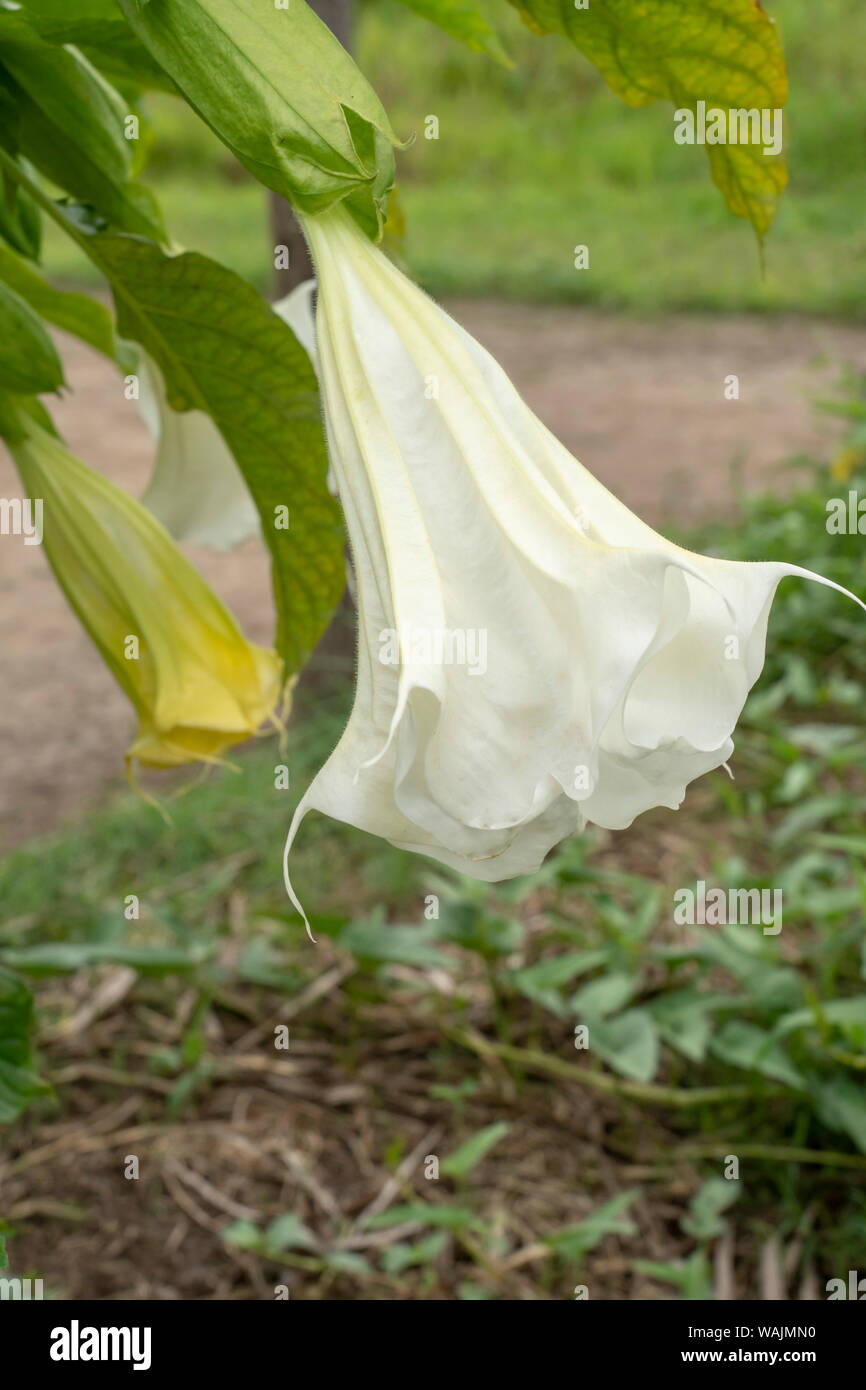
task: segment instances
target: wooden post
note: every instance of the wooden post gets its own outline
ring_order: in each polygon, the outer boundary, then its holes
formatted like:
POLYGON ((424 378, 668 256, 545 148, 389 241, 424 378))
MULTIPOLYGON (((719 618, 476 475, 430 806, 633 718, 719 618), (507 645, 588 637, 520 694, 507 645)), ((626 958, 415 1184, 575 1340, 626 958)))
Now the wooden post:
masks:
MULTIPOLYGON (((288 268, 274 270, 274 298, 281 298, 297 285, 312 275, 312 267, 306 243, 289 204, 276 194, 270 194, 270 220, 274 247, 285 246, 288 250, 288 268)), ((352 0, 310 0, 311 7, 348 51, 352 45, 352 0)))

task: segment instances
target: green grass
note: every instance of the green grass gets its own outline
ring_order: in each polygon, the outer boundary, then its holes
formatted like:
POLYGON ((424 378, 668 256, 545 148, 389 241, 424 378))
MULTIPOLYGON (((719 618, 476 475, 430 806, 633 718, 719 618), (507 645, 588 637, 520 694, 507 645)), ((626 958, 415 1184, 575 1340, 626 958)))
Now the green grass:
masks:
MULTIPOLYGON (((511 72, 466 49, 392 0, 367 0, 360 8, 356 47, 359 63, 382 97, 400 136, 418 138, 398 159, 399 195, 408 220, 406 255, 410 270, 435 294, 472 293, 588 302, 642 313, 669 310, 791 310, 862 317, 866 303, 866 93, 860 67, 866 40, 866 10, 860 0, 827 0, 816 20, 813 0, 774 0, 766 6, 779 24, 788 59, 791 90, 786 131, 791 182, 766 245, 766 276, 761 275, 756 241, 748 225, 728 213, 710 178, 703 150, 674 145, 669 104, 631 110, 609 92, 593 68, 563 38, 531 36, 508 4, 488 5, 517 67, 511 72), (573 247, 580 243, 590 247, 590 270, 573 269, 573 247), (424 139, 424 118, 433 113, 440 119, 440 139, 424 139)), ((172 234, 180 244, 215 256, 266 289, 271 267, 263 194, 193 115, 170 97, 149 100, 154 130, 149 174, 159 192, 172 234)), ((50 265, 65 277, 91 276, 75 252, 50 234, 50 265)))
POLYGON ((810 311, 862 314, 866 281, 866 253, 860 232, 866 201, 866 95, 856 76, 857 50, 866 40, 866 13, 856 0, 836 0, 823 7, 819 26, 809 0, 779 0, 767 6, 780 25, 790 70, 791 96, 788 111, 790 185, 767 243, 767 275, 761 279, 756 241, 746 224, 730 216, 710 179, 703 150, 673 144, 671 106, 661 103, 635 111, 614 98, 595 71, 563 39, 526 34, 504 5, 494 10, 518 65, 513 74, 461 54, 411 16, 401 20, 398 4, 384 0, 367 10, 358 45, 361 64, 384 99, 399 133, 418 132, 417 144, 400 160, 401 194, 409 221, 408 256, 413 271, 435 292, 488 292, 586 301, 643 312, 670 309, 796 308, 810 311), (590 270, 574 271, 572 248, 580 242, 590 249, 590 270), (440 140, 423 139, 423 116, 439 115, 440 140))

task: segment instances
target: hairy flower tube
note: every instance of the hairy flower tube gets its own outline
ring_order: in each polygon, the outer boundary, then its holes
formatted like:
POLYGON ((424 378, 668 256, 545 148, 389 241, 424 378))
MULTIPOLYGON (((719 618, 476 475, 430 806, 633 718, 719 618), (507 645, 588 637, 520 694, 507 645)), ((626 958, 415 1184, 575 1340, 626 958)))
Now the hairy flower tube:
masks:
POLYGON ((43 543, 49 562, 67 598, 140 717, 138 734, 127 754, 127 763, 163 767, 219 761, 225 750, 251 736, 268 720, 275 721, 282 688, 282 663, 276 653, 248 643, 233 618, 161 526, 144 507, 72 455, 62 442, 27 417, 22 438, 10 441, 10 450, 29 496, 43 500, 43 543))
POLYGON ((652 807, 678 808, 690 781, 728 761, 737 717, 763 666, 768 618, 777 583, 790 574, 829 582, 793 564, 732 562, 691 553, 662 538, 630 512, 578 463, 529 410, 495 360, 337 211, 303 221, 318 275, 317 348, 330 458, 350 537, 358 588, 359 647, 356 698, 345 733, 297 807, 286 846, 287 888, 289 851, 302 816, 312 807, 482 880, 494 881, 536 870, 552 846, 589 823, 620 830, 652 807))

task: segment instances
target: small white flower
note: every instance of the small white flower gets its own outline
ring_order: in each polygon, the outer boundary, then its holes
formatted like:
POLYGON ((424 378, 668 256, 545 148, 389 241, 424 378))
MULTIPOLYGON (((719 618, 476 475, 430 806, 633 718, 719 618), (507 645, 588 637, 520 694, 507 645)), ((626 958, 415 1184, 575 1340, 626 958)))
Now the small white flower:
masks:
POLYGON ((777 583, 788 574, 826 581, 792 564, 734 562, 693 554, 663 539, 629 511, 578 463, 530 411, 492 357, 402 273, 338 210, 304 222, 318 272, 317 343, 330 458, 348 525, 358 584, 359 654, 356 698, 347 729, 297 808, 286 847, 286 859, 301 819, 311 807, 489 882, 536 870, 551 847, 589 822, 620 830, 653 806, 679 807, 689 782, 728 761, 733 747, 731 735, 750 688, 762 670, 768 616, 777 583), (384 632, 485 632, 486 672, 473 675, 465 663, 424 660, 416 644, 403 643, 398 665, 377 659, 384 632), (730 659, 732 633, 738 640, 739 659, 730 659))

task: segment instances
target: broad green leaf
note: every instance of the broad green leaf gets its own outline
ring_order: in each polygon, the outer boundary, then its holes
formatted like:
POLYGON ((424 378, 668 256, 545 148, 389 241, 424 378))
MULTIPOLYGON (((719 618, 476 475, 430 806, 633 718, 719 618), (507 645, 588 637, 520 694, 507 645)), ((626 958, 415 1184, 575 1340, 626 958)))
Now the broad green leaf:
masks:
POLYGON ((818 1114, 823 1122, 830 1128, 847 1133, 854 1141, 862 1152, 866 1153, 866 1105, 864 1101, 864 1089, 862 1081, 856 1082, 843 1074, 813 1084, 812 1092, 818 1114))
POLYGON ((710 1045, 710 1049, 715 1056, 733 1066, 752 1071, 779 1081, 797 1090, 804 1090, 805 1082, 785 1051, 775 1040, 773 1034, 743 1020, 729 1020, 715 1036, 710 1045))
POLYGON ((715 1177, 705 1182, 689 1203, 689 1214, 681 1222, 683 1230, 698 1240, 711 1240, 722 1234, 724 1225, 720 1218, 722 1213, 740 1197, 741 1187, 738 1181, 715 1177))
POLYGON ((386 1247, 382 1253, 381 1262, 383 1270, 387 1273, 396 1274, 407 1268, 434 1262, 447 1244, 449 1239, 447 1231, 439 1230, 413 1244, 398 1242, 386 1247))
POLYGON ((477 1216, 468 1208, 455 1205, 435 1204, 420 1201, 393 1207, 365 1221, 365 1228, 371 1230, 382 1229, 412 1221, 417 1221, 429 1227, 454 1230, 477 1229, 481 1224, 477 1216))
POLYGON ((484 1158, 489 1151, 506 1135, 510 1127, 506 1122, 497 1122, 486 1127, 467 1140, 441 1162, 440 1169, 441 1174, 448 1177, 463 1177, 484 1158))
POLYGON ((571 952, 539 962, 532 966, 509 973, 506 978, 523 995, 559 1016, 565 1016, 569 1007, 559 991, 560 987, 570 982, 574 977, 604 964, 607 958, 607 950, 600 949, 571 952))
POLYGON ((377 236, 384 220, 387 200, 394 178, 393 145, 397 143, 382 105, 345 50, 303 0, 293 0, 285 10, 265 0, 118 0, 134 32, 206 122, 259 181, 306 213, 321 212, 342 199, 369 234, 377 236))
POLYGON ((24 982, 9 971, 0 966, 0 1059, 11 1066, 23 1066, 28 1062, 30 1054, 29 1034, 33 1024, 33 999, 24 982))
POLYGON ((268 1226, 264 1237, 268 1247, 280 1251, 303 1248, 315 1249, 318 1243, 309 1228, 293 1213, 287 1213, 274 1219, 268 1226))
POLYGON ((83 38, 97 34, 100 30, 105 34, 126 26, 120 14, 115 0, 54 0, 21 0, 30 26, 42 37, 56 43, 81 43, 83 38))
POLYGON ((0 245, 0 280, 19 295, 44 319, 58 327, 75 335, 114 361, 117 349, 111 315, 102 304, 84 294, 60 291, 53 288, 36 269, 11 251, 0 245))
POLYGON ((705 1056, 713 1025, 712 1009, 713 1001, 721 997, 689 989, 660 996, 646 1006, 663 1040, 692 1061, 701 1062, 705 1056))
POLYGON ((611 1018, 586 1018, 589 1025, 589 1049, 622 1075, 641 1082, 651 1081, 659 1066, 659 1038, 653 1019, 645 1009, 635 1008, 611 1018))
POLYGON ((293 1250, 316 1251, 319 1245, 312 1233, 296 1215, 290 1213, 273 1220, 266 1231, 262 1231, 253 1221, 240 1219, 222 1231, 222 1238, 229 1245, 245 1250, 274 1262, 279 1262, 286 1253, 293 1250))
POLYGON ((455 942, 465 949, 474 951, 489 961, 510 953, 519 948, 524 936, 524 927, 518 919, 489 916, 475 903, 464 901, 445 904, 438 933, 443 939, 455 942))
POLYGON ((161 368, 170 404, 175 410, 200 409, 212 416, 241 471, 259 511, 264 539, 270 551, 277 618, 276 646, 289 674, 300 670, 325 628, 345 585, 344 530, 339 506, 327 490, 327 459, 315 376, 309 359, 289 328, 252 286, 231 271, 195 252, 170 257, 152 243, 120 234, 80 234, 80 244, 107 276, 115 298, 118 334, 141 344, 161 368), (288 530, 274 525, 288 507, 288 530))
MULTIPOLYGON (((534 32, 563 34, 598 68, 613 91, 631 106, 643 106, 659 98, 671 101, 676 109, 696 112, 700 100, 706 109, 774 111, 784 107, 787 97, 787 76, 781 44, 775 24, 755 0, 591 0, 586 8, 577 8, 573 0, 511 0, 534 32)), ((732 213, 748 219, 761 239, 770 226, 787 177, 783 156, 766 157, 760 144, 705 144, 713 177, 732 213)))
POLYGON ((28 194, 11 180, 4 170, 0 176, 0 237, 13 249, 29 259, 37 259, 41 249, 41 215, 38 208, 28 194))
POLYGON ((624 1214, 640 1193, 635 1189, 631 1189, 615 1197, 600 1207, 581 1222, 565 1228, 547 1239, 546 1243, 564 1259, 579 1259, 594 1249, 607 1234, 633 1235, 637 1228, 624 1214))
POLYGON ((49 433, 57 433, 49 415, 36 396, 16 394, 0 387, 0 437, 8 444, 17 443, 26 436, 25 421, 22 417, 29 416, 49 433))
POLYGON ((77 51, 47 43, 33 30, 22 11, 0 10, 0 142, 10 154, 28 157, 52 182, 95 207, 104 218, 125 230, 163 238, 164 230, 151 194, 128 179, 131 163, 130 143, 124 137, 125 104, 104 77, 77 51))
POLYGON ((252 1221, 244 1219, 240 1219, 222 1231, 222 1237, 228 1244, 247 1250, 255 1250, 261 1243, 263 1234, 259 1227, 252 1221))
POLYGON ((76 0, 73 6, 69 0, 25 0, 28 21, 41 37, 53 43, 73 44, 84 52, 91 62, 112 80, 130 82, 143 89, 161 89, 176 93, 177 88, 133 34, 114 0, 76 0))
POLYGON ((712 1272, 705 1252, 699 1249, 694 1251, 686 1261, 661 1262, 640 1260, 634 1261, 634 1270, 653 1278, 670 1283, 679 1289, 684 1299, 688 1300, 709 1301, 714 1295, 712 1272))
POLYGON ((602 1018, 623 1008, 632 996, 636 987, 636 981, 632 976, 621 973, 611 972, 591 981, 574 994, 570 1002, 573 1010, 592 1018, 602 1018))
POLYGON ((434 967, 444 969, 453 964, 446 955, 435 947, 432 941, 432 932, 425 928, 390 925, 374 920, 352 922, 340 933, 339 943, 359 959, 410 965, 422 968, 434 967))
POLYGON ((769 939, 752 927, 728 927, 719 932, 707 930, 701 932, 700 955, 731 972, 748 989, 752 1002, 766 1009, 779 1009, 790 1008, 802 1002, 803 992, 802 980, 794 969, 774 963, 779 958, 776 949, 768 945, 769 939))
POLYGON ((35 1072, 0 1061, 0 1124, 8 1124, 17 1119, 27 1108, 33 1100, 42 1095, 50 1094, 51 1088, 37 1076, 35 1072))
POLYGON ((62 364, 52 341, 38 316, 22 297, 4 284, 0 284, 0 385, 11 391, 35 395, 55 391, 64 384, 62 364))
POLYGON ((472 0, 401 0, 409 9, 436 25, 452 37, 461 41, 472 51, 478 52, 485 51, 504 67, 514 67, 496 32, 490 24, 484 11, 472 0))
POLYGON ((25 985, 7 970, 0 967, 0 1123, 9 1123, 17 1119, 36 1097, 50 1093, 50 1087, 39 1078, 32 1069, 30 1045, 30 1034, 33 1023, 33 1000, 25 985))
POLYGON ((346 1250, 334 1250, 325 1253, 323 1260, 325 1268, 358 1276, 362 1276, 372 1273, 372 1268, 368 1260, 357 1252, 346 1250))
POLYGON ((866 994, 827 1001, 816 1001, 813 1007, 804 1008, 785 1015, 778 1023, 774 1031, 776 1036, 780 1037, 803 1028, 824 1028, 828 1025, 835 1025, 853 1042, 862 1046, 866 1037, 866 994))

